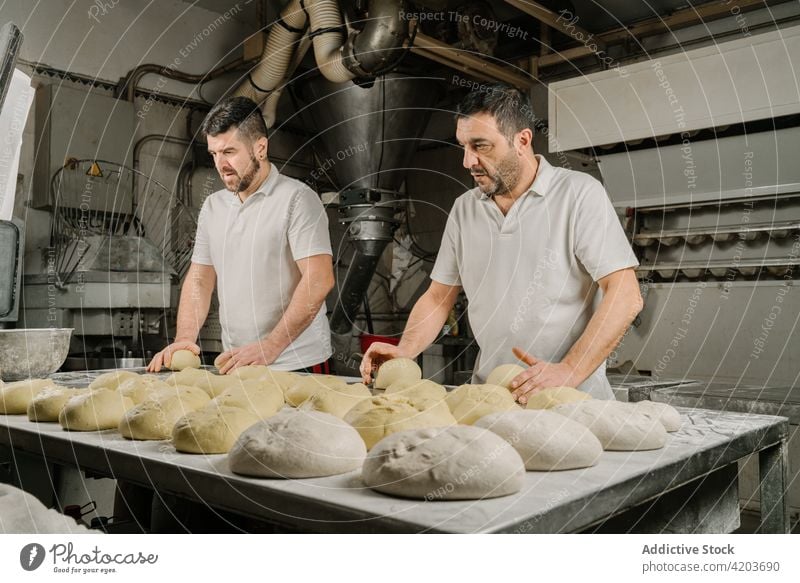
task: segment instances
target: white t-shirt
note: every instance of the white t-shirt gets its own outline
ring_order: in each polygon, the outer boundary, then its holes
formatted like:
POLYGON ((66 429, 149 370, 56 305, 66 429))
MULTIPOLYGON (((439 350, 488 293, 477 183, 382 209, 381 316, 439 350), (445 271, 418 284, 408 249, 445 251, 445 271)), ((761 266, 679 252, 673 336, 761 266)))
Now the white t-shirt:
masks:
MULTIPOLYGON (((505 217, 493 201, 477 188, 467 191, 456 200, 450 213, 431 279, 447 285, 462 286, 467 296, 469 321, 480 350, 473 376, 473 382, 483 382, 497 365, 518 362, 511 349, 516 346, 538 358, 558 363, 582 334, 594 311, 593 301, 598 288, 596 281, 618 270, 636 266, 638 262, 602 185, 588 174, 551 166, 543 157, 536 155, 540 167, 531 188, 517 200, 505 217)), ((613 399, 603 363, 579 388, 597 398, 613 399)))
MULTIPOLYGON (((213 266, 216 272, 223 348, 239 347, 265 338, 283 316, 301 276, 296 261, 318 254, 332 255, 326 212, 319 198, 313 190, 301 182, 282 175, 272 165, 269 175, 259 189, 242 203, 237 195, 227 190, 216 191, 206 199, 200 212, 192 262, 213 266)), ((323 303, 311 324, 271 365, 280 370, 290 370, 307 367, 324 361, 332 355, 332 349, 326 307, 323 303)))

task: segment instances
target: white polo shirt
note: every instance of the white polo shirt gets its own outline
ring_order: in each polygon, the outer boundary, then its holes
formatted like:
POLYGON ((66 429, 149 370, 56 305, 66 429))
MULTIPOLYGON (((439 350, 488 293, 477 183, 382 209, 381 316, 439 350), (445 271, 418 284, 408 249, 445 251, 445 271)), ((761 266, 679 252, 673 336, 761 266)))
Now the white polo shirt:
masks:
MULTIPOLYGON (((463 287, 468 300, 468 316, 480 350, 472 381, 480 384, 497 365, 517 362, 511 350, 517 346, 536 357, 558 363, 582 334, 593 313, 598 280, 618 270, 636 266, 638 262, 602 185, 588 174, 551 166, 543 157, 536 155, 540 167, 531 188, 518 198, 505 217, 493 200, 476 187, 459 196, 451 210, 431 279, 444 284, 463 287)), ((603 363, 579 388, 596 398, 613 399, 603 363)))
MULTIPOLYGON (((267 178, 258 190, 242 203, 237 195, 227 190, 216 191, 206 199, 200 212, 192 262, 213 266, 216 272, 223 346, 226 350, 260 340, 269 334, 281 318, 301 277, 295 261, 319 254, 332 254, 326 213, 317 193, 300 181, 281 175, 273 164, 267 178)), ((323 303, 311 324, 271 365, 280 370, 290 370, 307 367, 324 361, 332 355, 332 349, 326 307, 323 303)))

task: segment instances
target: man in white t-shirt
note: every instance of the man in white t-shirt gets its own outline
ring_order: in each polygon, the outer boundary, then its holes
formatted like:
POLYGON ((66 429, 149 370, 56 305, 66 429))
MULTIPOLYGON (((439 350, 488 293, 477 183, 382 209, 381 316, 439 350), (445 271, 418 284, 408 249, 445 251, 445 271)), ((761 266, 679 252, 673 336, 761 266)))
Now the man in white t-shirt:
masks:
POLYGON ((148 371, 159 371, 163 365, 169 366, 173 352, 185 348, 199 355, 198 334, 207 317, 213 290, 217 288, 224 352, 219 359, 223 374, 245 365, 266 364, 280 370, 324 370, 332 351, 324 299, 334 284, 331 247, 326 213, 318 197, 306 184, 280 174, 267 159, 267 129, 256 103, 242 96, 224 99, 213 108, 203 123, 202 131, 206 137, 209 151, 226 188, 211 195, 204 202, 199 217, 192 263, 182 286, 175 341, 152 358, 148 371))
POLYGON ((614 398, 605 374, 605 361, 643 305, 633 267, 639 265, 602 185, 588 174, 554 167, 532 150, 532 110, 526 95, 506 85, 493 85, 468 94, 457 110, 457 140, 464 149, 463 166, 471 171, 477 186, 459 197, 451 210, 428 289, 414 305, 399 346, 373 343, 362 359, 361 374, 368 383, 375 368, 389 358, 415 357, 437 338, 461 288, 467 296, 469 321, 480 350, 473 374, 473 382, 482 383, 496 366, 521 360, 529 367, 512 381, 513 395, 522 404, 533 393, 548 387, 572 386, 604 400, 614 398), (603 297, 595 309, 595 295, 599 288, 603 297))

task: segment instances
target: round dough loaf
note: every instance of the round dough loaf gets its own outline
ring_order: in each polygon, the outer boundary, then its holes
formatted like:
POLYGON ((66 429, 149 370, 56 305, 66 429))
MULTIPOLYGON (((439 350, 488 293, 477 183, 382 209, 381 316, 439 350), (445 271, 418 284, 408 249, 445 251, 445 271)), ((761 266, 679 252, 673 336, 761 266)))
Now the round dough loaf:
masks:
POLYGON ((179 419, 175 424, 172 431, 172 442, 177 451, 188 453, 209 454, 227 453, 241 432, 260 420, 255 414, 242 408, 223 406, 218 407, 210 406, 189 413, 179 419))
POLYGON ((615 401, 597 400, 588 400, 560 405, 550 410, 567 417, 589 428, 600 441, 605 450, 624 451, 635 451, 659 449, 665 445, 667 436, 665 429, 656 418, 637 411, 634 405, 615 401))
POLYGON ((247 365, 236 368, 229 373, 229 376, 233 377, 237 377, 243 380, 253 380, 261 378, 269 372, 268 366, 262 365, 247 365))
POLYGON ((165 382, 171 385, 180 385, 193 386, 202 389, 212 398, 217 396, 230 386, 242 380, 235 377, 216 375, 205 370, 188 368, 181 371, 174 373, 167 378, 165 382))
POLYGON ((367 455, 362 470, 362 479, 367 486, 380 492, 398 497, 431 500, 461 500, 490 498, 514 494, 521 489, 525 472, 524 464, 518 453, 504 440, 492 432, 476 427, 458 425, 452 427, 419 429, 393 434, 379 442, 367 455))
POLYGON ((588 428, 557 413, 541 410, 535 411, 519 410, 490 414, 478 420, 474 426, 491 430, 509 443, 521 455, 527 470, 538 471, 550 471, 583 468, 596 465, 603 451, 602 445, 597 438, 588 428))
POLYGON ((187 411, 195 410, 206 406, 211 402, 211 397, 203 390, 197 387, 185 385, 177 385, 175 386, 169 386, 161 390, 154 394, 152 400, 162 400, 174 398, 178 398, 183 404, 187 411))
POLYGON ((543 409, 549 409, 557 406, 563 404, 591 399, 591 396, 584 392, 574 388, 564 386, 562 387, 553 387, 541 390, 528 397, 526 409, 532 409, 536 410, 543 409))
POLYGON ((242 380, 236 385, 229 387, 212 401, 213 406, 222 406, 237 407, 248 410, 263 419, 271 416, 278 412, 284 405, 284 393, 276 384, 260 380, 242 380))
POLYGON ((138 404, 151 399, 157 394, 162 391, 172 388, 173 386, 157 378, 153 377, 138 376, 139 377, 126 380, 121 384, 117 390, 123 395, 131 399, 134 404, 138 404))
POLYGON ((460 424, 471 425, 480 418, 492 413, 518 409, 519 408, 510 392, 504 387, 493 385, 478 385, 464 384, 448 394, 445 400, 453 415, 460 424))
POLYGON ((333 415, 315 411, 288 409, 271 418, 253 425, 241 434, 230 451, 228 458, 231 470, 235 473, 251 476, 274 478, 305 478, 335 475, 349 472, 361 468, 366 454, 366 448, 360 436, 352 427, 333 415))
POLYGON ((89 388, 75 388, 51 386, 45 388, 33 397, 28 407, 27 412, 29 420, 36 422, 58 422, 59 415, 68 400, 75 396, 85 394, 89 392, 89 388))
POLYGON ((89 384, 88 388, 92 389, 105 388, 113 390, 117 390, 122 383, 130 379, 136 379, 140 377, 138 374, 130 371, 120 370, 101 374, 89 384))
POLYGON ((654 417, 662 424, 667 432, 676 432, 681 428, 682 422, 680 414, 675 408, 665 403, 646 400, 633 403, 636 409, 654 417))
POLYGON ((456 421, 443 399, 439 400, 422 397, 410 397, 400 393, 393 393, 374 396, 360 402, 349 411, 343 418, 348 423, 352 425, 356 420, 360 416, 372 409, 398 403, 409 405, 420 411, 433 409, 434 414, 440 418, 444 425, 456 424, 456 421))
POLYGON ((486 380, 486 384, 501 386, 511 390, 511 381, 518 375, 527 369, 515 364, 504 364, 495 368, 489 375, 486 380))
MULTIPOLYGON (((418 408, 409 401, 398 397, 389 397, 383 404, 371 407, 359 415, 351 417, 352 421, 351 425, 356 429, 366 445, 368 450, 387 435, 411 429, 441 427, 455 425, 455 418, 443 407, 418 408)), ((441 405, 441 401, 433 403, 441 405)))
POLYGON ((395 358, 382 363, 378 369, 374 383, 375 389, 385 389, 394 383, 400 380, 419 380, 423 377, 420 367, 414 360, 407 358, 395 358))
POLYGON ((443 386, 432 381, 431 380, 405 380, 396 382, 392 384, 385 390, 385 394, 395 394, 404 396, 413 400, 416 399, 441 400, 447 396, 447 389, 443 386))
POLYGON ((165 394, 158 398, 140 403, 126 412, 118 426, 119 432, 128 439, 141 440, 165 440, 171 437, 173 428, 177 421, 189 412, 202 408, 208 403, 209 397, 203 390, 193 387, 178 387, 172 390, 172 394, 165 394))
POLYGON ((56 387, 55 383, 49 379, 30 379, 10 383, 0 386, 0 414, 14 415, 27 413, 27 409, 34 397, 47 387, 56 387))
POLYGON ((80 395, 75 396, 68 400, 59 414, 59 423, 63 428, 74 431, 93 431, 117 428, 126 411, 134 406, 133 402, 128 398, 122 395, 117 391, 104 388, 99 388, 80 395))
POLYGON ((371 392, 366 386, 360 383, 333 387, 317 392, 301 405, 301 407, 317 411, 331 414, 341 419, 355 406, 362 401, 371 397, 371 392))
POLYGON ((175 371, 180 371, 189 368, 199 369, 202 363, 200 357, 189 350, 178 350, 172 354, 169 366, 170 370, 175 371))
POLYGON ((294 407, 298 407, 308 400, 317 393, 325 391, 333 387, 342 387, 347 386, 346 382, 340 378, 328 375, 298 375, 298 377, 285 392, 286 402, 294 407))

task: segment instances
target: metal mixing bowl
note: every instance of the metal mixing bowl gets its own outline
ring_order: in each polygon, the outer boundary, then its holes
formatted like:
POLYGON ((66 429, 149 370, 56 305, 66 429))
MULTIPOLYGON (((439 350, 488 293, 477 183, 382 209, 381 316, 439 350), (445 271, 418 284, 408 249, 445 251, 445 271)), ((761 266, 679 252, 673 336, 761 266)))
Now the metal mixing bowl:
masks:
POLYGON ((11 381, 32 378, 42 378, 58 370, 67 357, 73 328, 44 328, 42 329, 0 329, 0 378, 5 381, 11 381))

